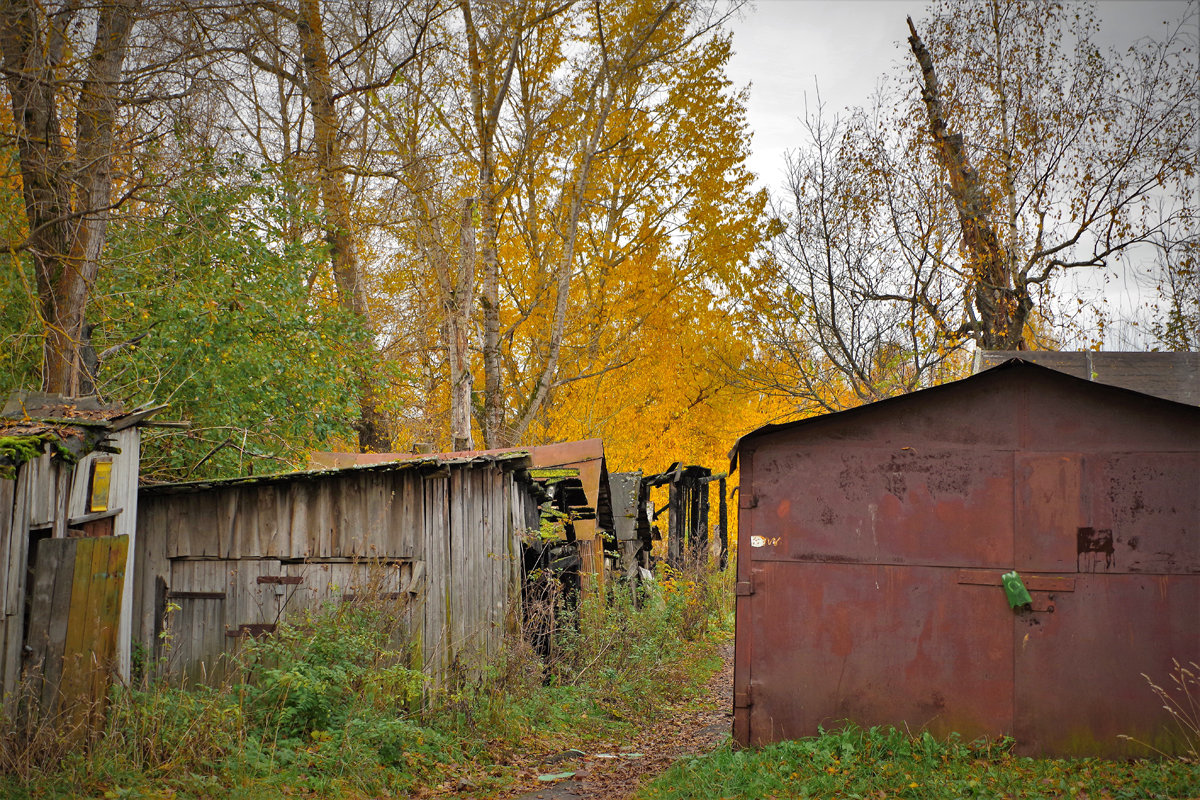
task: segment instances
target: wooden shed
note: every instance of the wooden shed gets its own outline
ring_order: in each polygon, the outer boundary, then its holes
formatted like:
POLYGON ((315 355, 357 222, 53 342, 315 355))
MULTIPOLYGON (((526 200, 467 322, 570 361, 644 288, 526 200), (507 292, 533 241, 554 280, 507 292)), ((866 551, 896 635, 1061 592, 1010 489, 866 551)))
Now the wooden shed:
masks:
MULTIPOLYGON (((567 537, 579 560, 578 572, 589 577, 580 587, 586 592, 594 586, 602 587, 609 573, 614 570, 618 556, 616 530, 608 470, 602 440, 593 438, 543 445, 433 454, 438 458, 453 459, 496 456, 518 452, 528 454, 532 476, 555 496, 552 505, 566 515, 567 537)), ((402 453, 360 453, 327 452, 311 454, 310 464, 317 467, 341 467, 425 458, 430 454, 402 453)))
POLYGON ((538 526, 538 490, 528 476, 528 455, 514 453, 446 459, 435 457, 261 477, 162 485, 141 489, 136 571, 134 637, 151 655, 165 659, 168 671, 195 680, 221 673, 221 656, 234 650, 241 636, 268 633, 283 618, 331 599, 339 600, 371 588, 405 599, 424 667, 436 680, 453 667, 467 667, 495 654, 508 626, 515 623, 520 574, 520 540, 525 532, 538 526), (164 652, 162 631, 169 630, 169 648, 164 652))
POLYGON ((741 474, 735 685, 735 739, 746 745, 809 735, 844 720, 968 737, 1010 735, 1023 755, 1124 757, 1148 752, 1124 734, 1168 753, 1182 746, 1142 673, 1166 684, 1174 662, 1200 662, 1200 408, 1081 379, 1017 359, 964 380, 846 411, 760 429, 742 438, 735 451, 741 474), (1012 606, 1001 577, 1016 570, 1031 600, 1012 606))
POLYGON ((10 720, 22 702, 21 716, 27 723, 57 717, 59 709, 104 697, 110 672, 129 677, 132 594, 132 546, 136 537, 140 440, 139 425, 158 409, 125 410, 100 403, 96 398, 70 398, 31 392, 12 394, 0 415, 0 559, 0 643, 0 678, 10 720), (60 689, 70 697, 63 703, 60 689))

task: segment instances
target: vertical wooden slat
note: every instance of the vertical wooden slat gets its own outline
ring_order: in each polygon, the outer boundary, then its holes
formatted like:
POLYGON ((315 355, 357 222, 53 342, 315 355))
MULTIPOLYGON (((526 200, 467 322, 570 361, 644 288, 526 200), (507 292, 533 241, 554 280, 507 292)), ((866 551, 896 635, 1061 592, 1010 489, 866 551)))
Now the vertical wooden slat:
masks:
POLYGON ((460 529, 463 535, 462 548, 465 579, 459 591, 463 596, 467 617, 464 623, 461 644, 463 664, 468 667, 473 666, 477 641, 481 632, 481 580, 480 569, 484 551, 480 535, 482 530, 479 524, 480 515, 479 470, 473 466, 462 467, 464 491, 462 499, 462 512, 464 516, 460 529))
MULTIPOLYGON (((74 466, 74 470, 69 470, 69 479, 67 505, 66 509, 68 516, 73 517, 79 516, 90 511, 90 483, 92 464, 97 458, 96 453, 88 453, 79 459, 74 466)), ((121 507, 114 502, 110 502, 109 508, 121 507)))
POLYGON ((355 555, 362 555, 361 546, 363 535, 360 512, 362 504, 363 494, 359 475, 346 475, 340 482, 340 490, 336 496, 338 512, 335 517, 337 527, 334 538, 334 546, 330 555, 337 557, 351 557, 355 555))
POLYGON ((63 671, 63 660, 71 595, 77 540, 62 540, 44 539, 38 543, 37 565, 31 597, 30 620, 30 635, 26 644, 30 647, 29 669, 27 675, 30 690, 37 699, 36 708, 29 709, 34 719, 53 714, 63 671))
POLYGON ((8 612, 6 600, 8 593, 7 588, 10 572, 6 567, 10 566, 10 560, 15 544, 13 539, 19 529, 13 525, 16 512, 16 480, 0 479, 0 697, 10 694, 16 682, 16 676, 9 676, 7 669, 7 660, 5 656, 8 650, 7 643, 10 638, 19 638, 19 634, 12 629, 20 627, 20 616, 8 612))
POLYGON ((365 553, 371 557, 392 557, 398 555, 396 544, 389 540, 386 534, 390 517, 389 493, 386 484, 386 475, 382 473, 368 473, 364 475, 367 488, 365 499, 365 518, 364 545, 365 553))
POLYGON ((276 552, 266 554, 281 558, 304 558, 303 548, 296 549, 298 531, 303 533, 303 522, 296 519, 296 513, 298 486, 297 482, 288 482, 276 486, 277 498, 275 512, 276 552))
POLYGON ((49 471, 52 478, 52 496, 50 500, 52 519, 52 535, 56 538, 64 538, 67 534, 71 479, 74 473, 72 467, 60 461, 43 457, 48 459, 49 471))
POLYGON ((99 540, 104 543, 98 547, 107 551, 96 561, 102 564, 102 571, 93 575, 89 592, 94 596, 90 604, 94 609, 95 626, 92 630, 93 669, 91 687, 92 710, 95 716, 89 725, 89 729, 95 729, 103 720, 102 713, 106 704, 110 676, 120 668, 118 630, 119 632, 124 591, 128 536, 121 536, 99 540))
MULTIPOLYGON (((240 506, 240 494, 237 487, 224 487, 216 493, 219 509, 218 514, 216 546, 215 552, 206 548, 203 554, 225 558, 236 557, 240 506)), ((202 503, 204 495, 198 494, 189 496, 202 503)), ((188 533, 194 536, 197 532, 195 528, 190 528, 188 533)))
POLYGON ((447 541, 449 534, 449 510, 446 504, 446 479, 438 477, 425 480, 423 486, 424 502, 423 506, 426 561, 425 602, 425 628, 424 653, 426 667, 435 685, 440 681, 444 673, 446 636, 449 610, 447 600, 449 563, 447 549, 447 541))
POLYGON ((500 591, 504 559, 502 547, 502 532, 505 528, 504 519, 504 508, 501 502, 503 487, 499 470, 495 464, 489 464, 485 473, 488 490, 486 496, 487 505, 484 512, 487 525, 489 542, 488 547, 487 573, 489 589, 488 596, 489 603, 488 616, 488 641, 487 654, 490 661, 497 655, 504 629, 504 609, 500 591))
POLYGON ((78 539, 75 554, 71 596, 67 614, 68 619, 66 640, 64 645, 61 684, 61 694, 64 700, 61 722, 65 731, 72 732, 82 729, 89 711, 87 700, 91 692, 92 665, 89 650, 89 629, 99 624, 98 608, 92 609, 96 599, 90 590, 93 576, 103 568, 107 554, 99 539, 78 539))
POLYGON ((161 526, 158 517, 162 504, 149 499, 142 499, 137 520, 137 541, 134 547, 134 569, 127 577, 133 586, 132 608, 131 612, 133 640, 141 644, 145 652, 152 653, 153 643, 156 597, 155 588, 157 579, 165 580, 157 555, 161 546, 158 531, 161 526))
POLYGON ((451 644, 452 657, 461 660, 473 622, 471 571, 474 563, 469 527, 471 518, 469 508, 471 497, 470 474, 466 468, 451 469, 451 481, 452 502, 451 509, 451 560, 452 598, 454 621, 451 644))
POLYGON ((278 484, 259 485, 255 494, 256 503, 255 514, 257 524, 255 540, 256 545, 255 550, 247 555, 278 558, 281 556, 279 539, 277 508, 280 502, 279 495, 286 492, 286 485, 278 484))

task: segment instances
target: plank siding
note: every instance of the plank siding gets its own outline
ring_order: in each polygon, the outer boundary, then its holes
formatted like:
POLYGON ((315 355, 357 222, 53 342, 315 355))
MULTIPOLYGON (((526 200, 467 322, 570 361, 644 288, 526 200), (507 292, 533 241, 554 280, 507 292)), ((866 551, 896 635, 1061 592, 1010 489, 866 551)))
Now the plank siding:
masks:
POLYGON ((4 566, 5 578, 4 611, 7 621, 3 657, 4 690, 6 697, 11 697, 19 680, 24 633, 23 628, 25 587, 30 525, 29 520, 32 490, 37 484, 38 471, 29 467, 43 459, 37 459, 26 464, 18 473, 15 483, 9 541, 10 546, 4 566))
MULTIPOLYGON (((13 536, 15 530, 22 530, 12 524, 15 503, 16 481, 0 479, 0 564, 9 564, 9 554, 14 547, 13 536)), ((4 600, 7 596, 8 571, 0 569, 0 670, 3 670, 3 662, 7 651, 5 644, 9 636, 18 636, 21 625, 19 615, 9 613, 4 600)), ((0 695, 8 694, 9 689, 8 685, 0 685, 0 695)), ((6 684, 6 681, 0 681, 0 684, 6 684)))
POLYGON ((168 670, 186 680, 212 680, 223 655, 237 650, 239 626, 268 624, 333 602, 377 592, 403 602, 410 633, 404 635, 418 650, 416 657, 437 684, 452 670, 465 677, 478 667, 480 659, 495 655, 516 611, 508 606, 518 596, 520 537, 538 513, 534 487, 519 468, 526 466, 524 455, 504 459, 396 465, 237 481, 150 488, 141 497, 134 635, 150 649, 162 624, 155 602, 157 585, 165 585, 177 608, 170 621, 168 670))

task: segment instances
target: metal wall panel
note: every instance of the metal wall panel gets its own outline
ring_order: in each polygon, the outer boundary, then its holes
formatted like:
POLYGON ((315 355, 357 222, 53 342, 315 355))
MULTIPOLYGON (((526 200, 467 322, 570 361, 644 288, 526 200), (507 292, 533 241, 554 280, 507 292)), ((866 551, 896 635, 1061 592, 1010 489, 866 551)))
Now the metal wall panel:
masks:
POLYGON ((1180 746, 1167 732, 1167 718, 1141 673, 1165 683, 1173 661, 1200 661, 1200 409, 1091 383, 1028 364, 1016 363, 947 386, 792 425, 766 427, 739 442, 741 481, 735 684, 735 738, 746 745, 811 734, 842 720, 974 735, 1015 735, 1020 754, 1123 757, 1147 752, 1117 737, 1125 733, 1167 752, 1180 746), (1010 610, 999 576, 1019 569, 1034 600, 1031 609, 1010 610))

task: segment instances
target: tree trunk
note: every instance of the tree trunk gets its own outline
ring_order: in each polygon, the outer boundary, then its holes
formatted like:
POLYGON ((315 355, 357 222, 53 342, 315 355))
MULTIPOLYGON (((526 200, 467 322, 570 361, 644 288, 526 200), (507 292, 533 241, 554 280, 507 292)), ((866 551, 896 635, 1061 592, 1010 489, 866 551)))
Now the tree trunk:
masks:
POLYGON ((1028 289, 1021 280, 1016 280, 1011 267, 1011 254, 1003 244, 994 224, 992 201, 978 174, 970 165, 963 136, 948 132, 937 78, 931 56, 909 18, 910 46, 921 68, 923 81, 922 95, 930 122, 930 130, 939 159, 948 176, 950 191, 955 203, 969 262, 975 306, 979 314, 976 336, 979 345, 986 349, 1014 350, 1025 349, 1024 327, 1033 304, 1028 289))
POLYGON ((462 204, 460 219, 460 245, 457 278, 444 307, 447 345, 450 370, 451 434, 453 452, 474 449, 471 425, 471 404, 473 381, 470 359, 470 335, 475 287, 474 202, 473 198, 465 198, 462 204))
POLYGON ((85 344, 85 313, 105 239, 111 201, 114 127, 122 70, 138 1, 120 0, 100 5, 90 60, 78 99, 74 169, 64 146, 55 93, 56 75, 65 47, 65 33, 76 11, 70 4, 48 21, 40 18, 40 3, 5 3, 0 14, 0 43, 15 126, 29 236, 27 244, 33 258, 45 333, 43 367, 43 390, 71 395, 81 391, 82 349, 85 344))
POLYGON ((580 219, 595 157, 598 151, 616 96, 616 85, 613 79, 604 82, 602 95, 596 103, 597 108, 592 126, 583 136, 579 155, 580 163, 569 191, 569 203, 561 253, 555 266, 556 282, 556 304, 547 338, 548 354, 534 389, 521 414, 507 434, 505 444, 509 444, 523 437, 547 399, 557 372, 568 306, 571 277, 574 269, 574 257, 580 219))
MULTIPOLYGON (((326 235, 334 277, 342 307, 360 321, 369 336, 374 337, 374 328, 369 317, 366 293, 353 236, 349 197, 343 182, 344 170, 338 145, 339 130, 330 74, 330 66, 324 38, 319 0, 300 0, 297 27, 307 79, 305 89, 312 112, 314 154, 320 180, 326 235)), ((358 428, 360 450, 364 452, 385 452, 391 448, 385 417, 380 410, 378 392, 372 371, 375 353, 373 340, 367 346, 370 357, 357 367, 360 413, 358 428)))
POLYGON ((500 319, 498 237, 498 193, 496 183, 495 140, 501 110, 507 97, 525 26, 525 4, 516 3, 502 10, 508 15, 502 29, 509 32, 504 64, 496 58, 504 37, 495 37, 489 42, 482 41, 468 0, 458 0, 467 37, 472 119, 478 150, 476 167, 478 171, 477 199, 481 220, 481 240, 479 246, 482 270, 482 285, 479 300, 482 312, 482 356, 484 375, 484 387, 480 424, 486 448, 497 448, 507 443, 502 431, 505 425, 500 344, 500 319))

